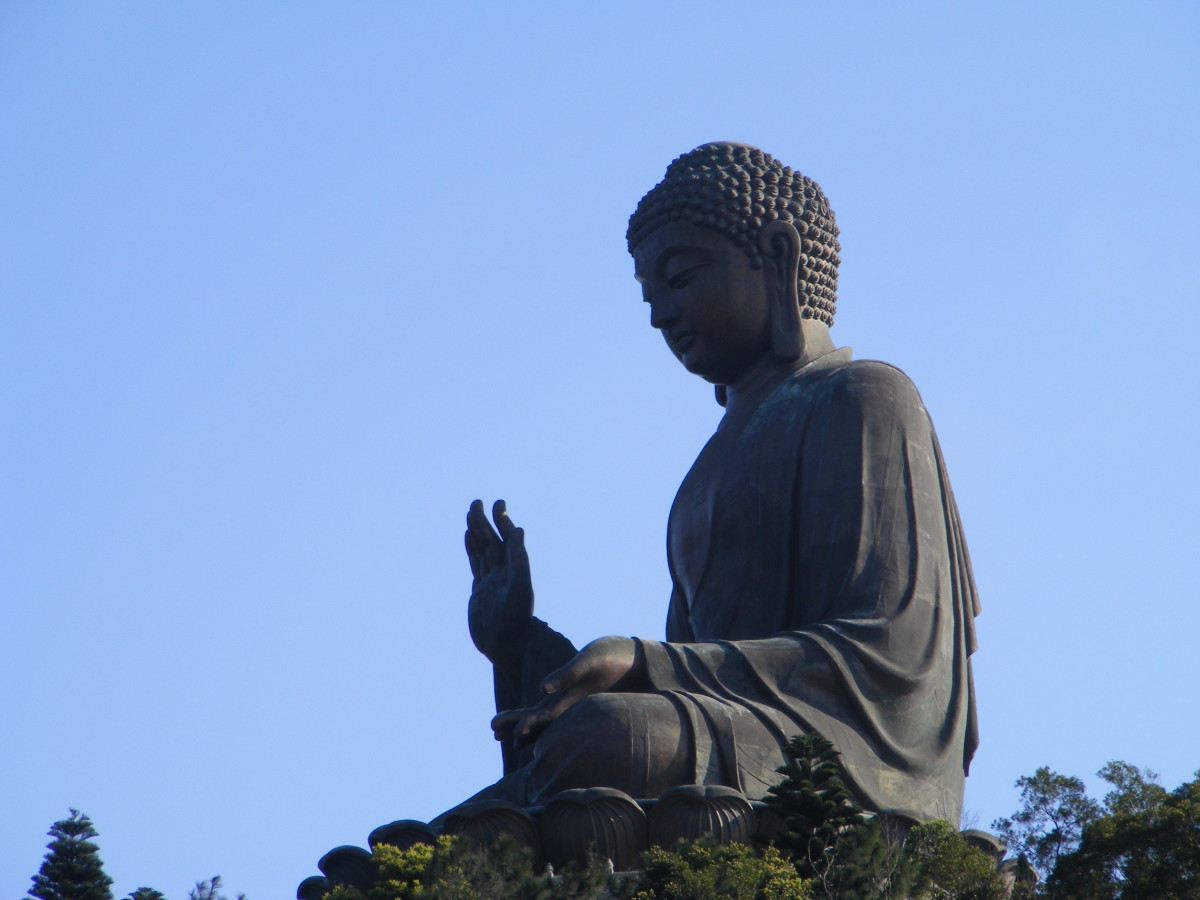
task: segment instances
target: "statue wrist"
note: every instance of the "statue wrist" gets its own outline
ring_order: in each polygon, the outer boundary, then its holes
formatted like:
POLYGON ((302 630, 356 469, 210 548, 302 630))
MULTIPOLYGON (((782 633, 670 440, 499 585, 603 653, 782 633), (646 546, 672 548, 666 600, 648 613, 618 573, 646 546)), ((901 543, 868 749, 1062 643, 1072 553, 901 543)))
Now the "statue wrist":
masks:
POLYGON ((526 654, 534 619, 531 617, 525 624, 509 633, 492 648, 490 653, 486 654, 491 662, 495 665, 507 669, 514 668, 519 669, 526 654))

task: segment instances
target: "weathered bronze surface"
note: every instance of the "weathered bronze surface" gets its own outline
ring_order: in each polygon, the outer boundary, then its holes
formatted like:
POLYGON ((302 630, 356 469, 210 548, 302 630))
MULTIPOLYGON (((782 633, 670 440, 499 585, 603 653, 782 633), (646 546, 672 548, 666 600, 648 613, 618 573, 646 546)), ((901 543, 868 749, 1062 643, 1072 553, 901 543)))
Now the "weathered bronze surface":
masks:
POLYGON ((665 642, 608 636, 577 649, 533 614, 533 595, 523 531, 512 523, 501 501, 493 509, 494 528, 478 500, 470 507, 466 543, 474 578, 468 613, 472 639, 493 664, 498 715, 492 724, 504 745, 505 776, 475 797, 539 807, 563 790, 606 786, 646 800, 682 784, 726 785, 757 799, 775 782, 789 736, 817 730, 840 749, 850 785, 865 809, 958 822, 965 773, 977 741, 970 663, 978 605, 967 551, 934 428, 916 390, 905 374, 885 363, 855 360, 831 341, 840 247, 833 215, 818 185, 755 148, 722 142, 703 146, 677 159, 632 216, 627 240, 652 321, 684 368, 713 384, 726 414, 681 485, 667 524, 672 584, 665 642))
MULTIPOLYGON (((677 159, 632 216, 627 238, 652 323, 684 367, 713 384, 726 414, 678 490, 668 523, 668 559, 673 583, 665 642, 605 636, 580 650, 534 615, 534 597, 523 533, 498 500, 490 523, 479 500, 469 508, 466 544, 474 579, 469 605, 470 635, 493 666, 498 716, 492 721, 504 753, 505 777, 428 825, 403 819, 372 831, 369 842, 407 845, 448 832, 485 844, 506 833, 533 850, 535 864, 562 865, 596 851, 618 869, 633 868, 646 845, 706 834, 727 842, 782 827, 760 800, 777 781, 790 736, 816 730, 841 750, 848 785, 891 835, 934 817, 958 822, 965 773, 977 743, 970 661, 978 606, 966 546, 933 426, 915 388, 902 372, 884 363, 854 360, 831 341, 840 247, 833 215, 818 185, 751 146, 709 143, 677 159)), ((346 845, 329 852, 296 892, 299 900, 316 900, 336 884, 361 884, 371 871, 368 851, 346 845)))

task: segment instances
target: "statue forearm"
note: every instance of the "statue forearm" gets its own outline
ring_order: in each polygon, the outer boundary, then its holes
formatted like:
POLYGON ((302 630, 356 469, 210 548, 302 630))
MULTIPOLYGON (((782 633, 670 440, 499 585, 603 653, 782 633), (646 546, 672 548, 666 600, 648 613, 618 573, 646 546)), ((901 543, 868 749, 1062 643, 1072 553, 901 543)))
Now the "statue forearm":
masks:
POLYGON ((541 684, 545 677, 572 659, 578 651, 571 642, 540 619, 532 616, 523 636, 523 645, 517 651, 507 655, 503 661, 494 663, 494 675, 497 712, 534 706, 542 697, 541 684))
MULTIPOLYGON (((537 617, 531 617, 523 636, 523 646, 504 660, 493 664, 494 688, 497 713, 534 706, 542 697, 541 684, 545 677, 575 656, 576 650, 572 643, 537 617)), ((520 765, 519 755, 511 740, 502 741, 502 753, 505 773, 511 772, 520 765)))

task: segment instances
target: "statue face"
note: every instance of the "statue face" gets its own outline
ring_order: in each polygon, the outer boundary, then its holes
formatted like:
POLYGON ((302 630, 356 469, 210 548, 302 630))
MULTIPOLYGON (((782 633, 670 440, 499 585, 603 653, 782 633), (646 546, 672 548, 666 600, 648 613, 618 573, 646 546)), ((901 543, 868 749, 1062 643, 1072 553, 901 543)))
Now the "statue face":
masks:
POLYGON ((753 269, 745 250, 717 231, 685 222, 667 223, 644 238, 635 253, 635 278, 642 286, 643 300, 651 305, 651 325, 661 331, 671 351, 689 371, 714 384, 735 385, 770 351, 771 296, 767 268, 753 269))

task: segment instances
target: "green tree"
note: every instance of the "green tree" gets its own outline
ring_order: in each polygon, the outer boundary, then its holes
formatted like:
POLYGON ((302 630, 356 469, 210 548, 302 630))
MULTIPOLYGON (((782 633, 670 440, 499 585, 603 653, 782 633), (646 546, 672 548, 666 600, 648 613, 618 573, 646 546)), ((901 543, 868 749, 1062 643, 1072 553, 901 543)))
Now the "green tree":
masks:
POLYGON ((826 880, 826 895, 841 900, 997 900, 1005 895, 1005 888, 994 859, 981 850, 969 845, 963 836, 946 821, 936 821, 913 827, 903 839, 885 833, 878 818, 848 829, 839 838, 834 869, 826 880))
POLYGON ((1102 806, 1087 796, 1084 783, 1078 778, 1060 775, 1047 767, 1041 767, 1031 776, 1023 776, 1016 781, 1016 786, 1021 789, 1022 808, 1011 817, 996 820, 992 826, 1014 854, 1026 854, 1044 880, 1054 868, 1059 857, 1076 849, 1082 836, 1084 827, 1100 815, 1102 806))
POLYGON ((1000 900, 1006 896, 1006 888, 999 874, 995 860, 979 849, 969 845, 960 833, 946 821, 936 821, 917 826, 910 831, 904 843, 905 855, 914 870, 913 883, 907 896, 914 900, 1000 900))
POLYGON ((1109 761, 1097 774, 1114 788, 1103 799, 1104 814, 1134 815, 1155 809, 1163 803, 1168 793, 1158 782, 1158 774, 1148 769, 1144 770, 1123 761, 1109 761))
POLYGON ((842 779, 838 752, 828 740, 816 733, 793 736, 786 750, 788 761, 777 770, 785 778, 770 789, 764 803, 784 824, 783 830, 770 836, 772 841, 791 856, 801 877, 823 880, 828 890, 840 841, 849 830, 862 825, 862 810, 853 800, 842 779))
POLYGON ((550 883, 550 900, 624 900, 638 887, 638 880, 625 876, 614 878, 610 872, 609 861, 593 854, 585 863, 565 866, 560 876, 550 883))
MULTIPOLYGON (((220 893, 221 887, 221 876, 215 875, 210 880, 197 882, 195 886, 189 893, 189 900, 229 900, 224 894, 220 893)), ((237 894, 237 900, 245 900, 245 894, 237 894)))
MULTIPOLYGON (((326 895, 326 900, 491 900, 496 897, 511 900, 553 900, 553 887, 547 878, 532 873, 532 853, 509 838, 503 838, 494 846, 480 851, 460 837, 441 836, 435 845, 419 843, 403 850, 387 845, 375 846, 372 861, 376 871, 371 884, 364 889, 340 884, 326 895)), ((599 896, 602 886, 592 896, 599 896)))
POLYGON ((166 900, 165 895, 155 889, 147 887, 140 887, 130 894, 127 900, 166 900))
POLYGON ((90 819, 75 809, 71 809, 69 818, 55 822, 48 833, 54 839, 47 845, 48 851, 28 893, 39 900, 111 900, 111 879, 104 872, 97 845, 90 840, 98 836, 90 819))
POLYGON ((873 819, 847 829, 839 838, 837 849, 835 895, 838 900, 907 900, 917 872, 904 841, 898 835, 887 832, 881 826, 879 819, 873 819))
POLYGON ((812 896, 811 884, 800 877, 793 866, 772 846, 758 853, 743 844, 720 846, 710 840, 689 843, 682 842, 676 850, 670 851, 655 847, 644 853, 642 874, 632 900, 809 900, 812 896))
POLYGON ((1078 849, 1061 857, 1047 883, 1047 895, 1060 900, 1193 900, 1200 897, 1200 771, 1193 780, 1168 793, 1157 784, 1153 773, 1145 773, 1125 763, 1110 763, 1099 773, 1115 787, 1105 799, 1105 812, 1085 827, 1078 849))

